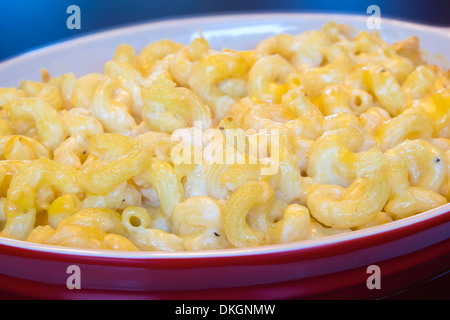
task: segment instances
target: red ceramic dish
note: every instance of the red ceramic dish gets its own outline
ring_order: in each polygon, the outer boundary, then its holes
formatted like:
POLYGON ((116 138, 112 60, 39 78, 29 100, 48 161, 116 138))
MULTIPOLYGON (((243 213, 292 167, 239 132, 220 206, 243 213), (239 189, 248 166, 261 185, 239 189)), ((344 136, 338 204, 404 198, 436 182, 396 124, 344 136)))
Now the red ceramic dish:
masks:
POLYGON ((49 247, 30 244, 26 245, 17 241, 3 240, 0 249, 0 261, 4 261, 1 266, 0 289, 16 294, 34 298, 57 299, 95 299, 100 298, 121 299, 262 299, 327 298, 333 299, 378 298, 400 291, 441 274, 450 269, 449 247, 450 213, 447 206, 414 217, 391 223, 389 227, 381 226, 342 235, 286 245, 224 251, 216 251, 197 253, 140 253, 100 252, 49 247), (80 267, 81 289, 68 289, 67 281, 71 274, 66 272, 71 264, 80 267), (372 273, 368 273, 368 268, 371 264, 380 267, 380 289, 368 289, 367 282, 372 273))
MULTIPOLYGON (((296 299, 364 299, 385 297, 442 274, 450 269, 450 204, 434 210, 388 224, 320 239, 254 248, 213 251, 169 253, 161 252, 117 252, 74 249, 41 245, 0 238, 0 290, 3 296, 48 299, 296 299), (78 266, 80 289, 69 289, 71 276, 70 266, 78 266), (371 289, 371 278, 378 275, 380 287, 371 289), (380 273, 372 274, 370 266, 375 266, 380 273)), ((329 20, 352 24, 360 29, 365 28, 365 18, 349 16, 277 14, 273 15, 229 16, 164 22, 127 28, 92 36, 47 48, 0 64, 0 71, 10 75, 7 81, 18 82, 18 68, 38 70, 45 66, 53 74, 71 71, 67 67, 76 68, 76 74, 97 71, 92 66, 99 55, 105 60, 119 43, 127 42, 138 49, 147 43, 142 43, 144 33, 159 38, 171 38, 185 43, 200 28, 211 43, 238 49, 253 44, 273 33, 286 32, 294 33, 320 27, 329 20), (78 50, 88 50, 85 55, 97 58, 86 64, 66 64, 78 50)), ((441 30, 417 25, 386 20, 384 30, 393 30, 391 36, 402 38, 415 34, 426 39, 430 50, 440 42, 440 49, 449 54, 449 35, 441 30)), ((20 74, 20 77, 32 79, 37 76, 20 74)), ((17 83, 0 83, 1 87, 17 83)))

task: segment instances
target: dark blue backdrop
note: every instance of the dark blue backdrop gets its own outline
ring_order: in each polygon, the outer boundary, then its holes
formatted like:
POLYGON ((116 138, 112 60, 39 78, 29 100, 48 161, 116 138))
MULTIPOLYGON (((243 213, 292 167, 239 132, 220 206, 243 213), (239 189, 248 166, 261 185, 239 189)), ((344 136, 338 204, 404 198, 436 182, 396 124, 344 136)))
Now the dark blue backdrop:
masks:
POLYGON ((411 21, 429 24, 450 26, 450 1, 420 0, 399 0, 395 1, 377 0, 348 1, 342 0, 229 0, 225 1, 199 0, 73 0, 0 0, 0 60, 16 55, 34 48, 60 40, 111 27, 159 19, 197 15, 228 13, 255 12, 324 12, 365 14, 368 6, 374 4, 380 7, 382 17, 398 18, 411 21), (81 10, 81 29, 67 29, 66 22, 69 16, 66 12, 69 5, 78 5, 81 10))

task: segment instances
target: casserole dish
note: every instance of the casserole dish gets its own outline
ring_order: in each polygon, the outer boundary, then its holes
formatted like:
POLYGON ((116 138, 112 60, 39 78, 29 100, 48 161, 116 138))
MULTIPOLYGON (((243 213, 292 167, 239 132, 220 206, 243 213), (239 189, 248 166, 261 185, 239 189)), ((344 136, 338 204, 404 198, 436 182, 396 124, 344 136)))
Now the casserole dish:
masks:
MULTIPOLYGON (((165 252, 115 252, 55 247, 0 238, 0 289, 7 293, 32 298, 51 299, 307 299, 380 298, 408 288, 446 272, 450 266, 450 203, 435 209, 383 225, 318 239, 252 248, 169 253, 165 252), (381 272, 381 288, 370 289, 367 281, 371 275, 370 266, 376 265, 381 272), (80 289, 69 289, 70 266, 78 266, 80 273, 80 289)), ((39 69, 44 67, 55 75, 72 72, 77 76, 91 72, 101 72, 104 61, 110 58, 119 44, 128 43, 139 51, 149 42, 167 38, 177 42, 188 43, 196 36, 199 29, 213 48, 249 49, 265 38, 278 33, 298 34, 303 31, 320 28, 329 21, 351 25, 358 30, 366 29, 367 16, 320 14, 289 14, 285 13, 216 16, 163 21, 121 28, 91 35, 46 47, 0 63, 0 87, 16 86, 22 79, 39 80, 39 69)), ((422 47, 428 51, 430 61, 445 66, 445 59, 450 59, 450 36, 448 29, 432 27, 388 19, 382 19, 380 34, 389 43, 414 35, 420 38, 422 47), (434 56, 437 52, 444 56, 434 56)))

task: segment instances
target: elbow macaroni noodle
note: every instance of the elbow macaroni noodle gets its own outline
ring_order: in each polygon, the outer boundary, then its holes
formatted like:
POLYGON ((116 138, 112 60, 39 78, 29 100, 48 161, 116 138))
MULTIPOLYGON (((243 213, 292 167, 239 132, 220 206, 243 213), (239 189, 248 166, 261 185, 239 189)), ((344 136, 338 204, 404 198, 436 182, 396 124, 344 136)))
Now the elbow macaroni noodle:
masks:
POLYGON ((389 45, 377 33, 361 32, 357 34, 348 26, 329 23, 320 30, 308 31, 298 35, 278 34, 262 41, 251 51, 214 50, 202 36, 185 45, 169 40, 156 41, 137 53, 127 44, 120 45, 110 61, 105 64, 104 73, 92 73, 77 77, 71 73, 53 77, 45 69, 41 73, 42 81, 24 81, 16 88, 0 88, 0 236, 42 244, 90 249, 133 251, 192 251, 250 247, 313 239, 362 229, 408 217, 446 204, 450 198, 450 71, 423 62, 417 36, 389 45))

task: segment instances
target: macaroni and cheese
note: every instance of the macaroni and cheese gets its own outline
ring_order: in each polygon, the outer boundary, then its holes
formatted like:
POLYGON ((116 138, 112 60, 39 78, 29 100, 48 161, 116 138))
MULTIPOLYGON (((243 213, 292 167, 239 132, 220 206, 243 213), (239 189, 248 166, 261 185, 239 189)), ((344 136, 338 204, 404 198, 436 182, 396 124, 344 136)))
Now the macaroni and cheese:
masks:
POLYGON ((135 251, 183 251, 240 248, 307 240, 366 228, 414 215, 446 204, 450 198, 450 72, 422 61, 419 40, 414 36, 393 44, 386 43, 378 33, 363 31, 357 34, 348 26, 328 23, 320 30, 308 31, 298 35, 280 34, 265 39, 252 50, 213 49, 201 35, 186 45, 169 40, 155 41, 139 52, 127 44, 120 45, 110 61, 105 62, 104 73, 92 73, 77 77, 71 73, 55 76, 42 69, 42 81, 24 81, 16 88, 0 88, 0 236, 42 244, 92 249, 135 251))

